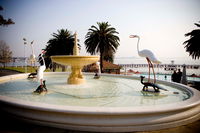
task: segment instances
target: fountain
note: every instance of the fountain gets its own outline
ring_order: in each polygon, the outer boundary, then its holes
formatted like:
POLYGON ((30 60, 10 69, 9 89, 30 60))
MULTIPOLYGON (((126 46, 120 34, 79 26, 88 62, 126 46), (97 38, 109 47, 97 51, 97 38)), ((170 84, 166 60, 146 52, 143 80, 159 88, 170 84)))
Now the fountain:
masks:
POLYGON ((85 78, 84 80, 81 70, 82 66, 92 63, 97 62, 99 58, 98 56, 78 56, 77 42, 73 52, 77 55, 67 56, 51 56, 52 60, 60 64, 67 65, 71 65, 72 70, 71 74, 66 72, 44 72, 47 83, 48 92, 42 95, 35 95, 32 93, 38 85, 37 82, 27 79, 28 74, 20 74, 0 77, 0 110, 9 114, 23 121, 52 127, 84 131, 107 132, 120 132, 143 131, 147 131, 165 129, 187 124, 195 121, 200 118, 200 92, 188 86, 167 81, 157 80, 157 84, 169 91, 160 91, 160 93, 151 93, 140 91, 144 87, 140 82, 140 78, 131 76, 121 75, 101 74, 101 78, 97 80, 93 78, 95 74, 87 73, 84 74, 85 78), (68 76, 68 84, 66 84, 65 77, 68 76), (174 92, 179 92, 176 94, 172 93, 174 92))
POLYGON ((74 35, 75 37, 75 42, 73 50, 73 55, 69 56, 51 56, 52 61, 66 66, 66 65, 70 65, 71 67, 71 71, 72 71, 68 79, 67 83, 70 84, 80 84, 85 83, 85 81, 83 75, 81 71, 83 67, 83 66, 97 62, 99 60, 99 56, 79 56, 79 49, 77 45, 77 35, 76 31, 74 35))

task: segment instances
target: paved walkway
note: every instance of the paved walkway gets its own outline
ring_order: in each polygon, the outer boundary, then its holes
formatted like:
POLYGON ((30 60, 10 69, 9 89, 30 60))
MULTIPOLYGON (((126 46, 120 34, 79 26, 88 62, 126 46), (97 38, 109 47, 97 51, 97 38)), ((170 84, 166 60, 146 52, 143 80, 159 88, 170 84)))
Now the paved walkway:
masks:
MULTIPOLYGON (((70 130, 60 129, 49 127, 42 126, 28 123, 23 122, 16 119, 1 111, 0 112, 0 133, 89 133, 87 132, 70 130)), ((167 129, 163 130, 152 131, 146 132, 131 132, 134 133, 200 133, 200 120, 197 121, 187 125, 181 126, 174 128, 167 129)), ((9 71, 0 71, 0 76, 8 75, 13 74, 17 74, 17 72, 9 71)))

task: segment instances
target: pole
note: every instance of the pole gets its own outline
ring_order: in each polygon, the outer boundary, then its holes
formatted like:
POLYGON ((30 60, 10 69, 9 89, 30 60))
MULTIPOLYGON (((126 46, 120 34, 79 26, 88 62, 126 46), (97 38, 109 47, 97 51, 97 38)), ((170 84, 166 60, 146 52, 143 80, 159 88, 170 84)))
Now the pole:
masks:
POLYGON ((27 64, 26 57, 26 53, 25 50, 26 52, 25 46, 27 43, 25 38, 23 38, 24 44, 24 65, 25 73, 27 73, 27 64))
POLYGON ((26 45, 25 47, 25 73, 27 73, 27 66, 26 53, 26 45))
POLYGON ((187 81, 186 72, 186 66, 187 65, 183 64, 183 68, 182 72, 181 83, 187 85, 187 81))

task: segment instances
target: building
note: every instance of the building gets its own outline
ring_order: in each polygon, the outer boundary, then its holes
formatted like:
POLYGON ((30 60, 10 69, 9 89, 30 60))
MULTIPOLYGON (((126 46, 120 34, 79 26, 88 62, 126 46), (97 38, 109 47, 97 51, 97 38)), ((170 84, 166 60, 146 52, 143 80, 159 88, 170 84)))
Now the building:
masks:
MULTIPOLYGON (((121 74, 120 73, 121 66, 115 64, 105 61, 103 61, 103 69, 104 73, 121 74)), ((94 64, 88 65, 83 68, 83 71, 86 72, 97 72, 99 68, 95 62, 94 64)))

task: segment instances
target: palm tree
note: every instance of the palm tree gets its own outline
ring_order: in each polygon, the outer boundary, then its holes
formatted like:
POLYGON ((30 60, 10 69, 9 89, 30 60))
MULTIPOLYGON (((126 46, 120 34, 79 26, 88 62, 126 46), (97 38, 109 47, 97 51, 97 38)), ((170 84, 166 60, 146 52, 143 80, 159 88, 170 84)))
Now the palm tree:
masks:
MULTIPOLYGON (((0 26, 7 26, 11 24, 15 24, 12 20, 11 18, 7 19, 5 19, 1 14, 0 16, 0 26)), ((3 9, 2 5, 1 7, 0 5, 0 11, 4 10, 3 9)))
MULTIPOLYGON (((189 52, 189 55, 192 56, 193 59, 199 59, 200 55, 200 44, 199 46, 200 42, 200 29, 196 29, 184 35, 186 36, 190 36, 190 39, 184 42, 183 44, 185 44, 186 52, 189 52)), ((199 27, 200 27, 200 24, 195 23, 196 26, 199 27)))
POLYGON ((53 38, 48 41, 45 50, 47 51, 45 55, 46 56, 45 61, 47 65, 47 68, 51 62, 50 56, 55 55, 72 55, 73 53, 74 40, 74 36, 71 33, 71 32, 66 29, 62 29, 57 31, 59 33, 54 33, 52 34, 53 38))
POLYGON ((86 49, 87 52, 93 55, 99 53, 100 55, 100 64, 101 72, 103 72, 103 58, 110 57, 113 59, 113 56, 117 49, 119 45, 119 41, 120 41, 119 37, 114 34, 119 34, 116 30, 115 28, 111 27, 111 25, 106 22, 97 22, 98 27, 97 27, 93 25, 91 27, 86 35, 86 39, 84 43, 85 43, 86 49))
POLYGON ((108 51, 103 51, 105 52, 101 55, 103 55, 102 59, 108 62, 109 62, 113 63, 114 59, 114 54, 112 50, 108 51))

